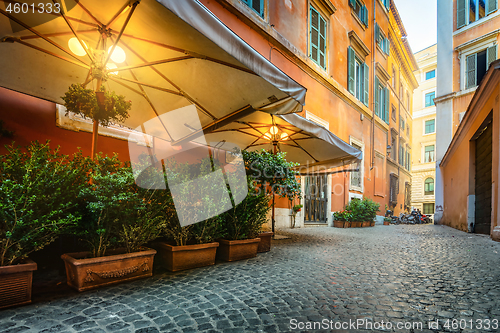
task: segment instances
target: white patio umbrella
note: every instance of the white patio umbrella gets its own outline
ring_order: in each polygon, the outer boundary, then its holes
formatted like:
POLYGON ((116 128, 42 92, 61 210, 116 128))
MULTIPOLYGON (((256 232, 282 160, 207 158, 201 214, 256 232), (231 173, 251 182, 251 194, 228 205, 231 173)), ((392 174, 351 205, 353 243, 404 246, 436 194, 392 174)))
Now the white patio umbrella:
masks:
MULTIPOLYGON (((195 105, 202 126, 222 125, 261 109, 274 114, 284 114, 301 111, 304 104, 306 89, 291 79, 237 36, 197 0, 144 0, 140 1, 118 0, 58 0, 53 2, 60 5, 60 12, 29 14, 9 12, 7 6, 17 2, 6 0, 0 3, 0 58, 2 62, 2 73, 0 77, 0 86, 54 102, 64 104, 61 98, 72 83, 86 84, 87 88, 97 89, 101 84, 132 101, 130 116, 125 125, 133 129, 155 117, 189 105, 195 105)), ((38 1, 22 1, 28 4, 28 10, 43 11, 38 1)))

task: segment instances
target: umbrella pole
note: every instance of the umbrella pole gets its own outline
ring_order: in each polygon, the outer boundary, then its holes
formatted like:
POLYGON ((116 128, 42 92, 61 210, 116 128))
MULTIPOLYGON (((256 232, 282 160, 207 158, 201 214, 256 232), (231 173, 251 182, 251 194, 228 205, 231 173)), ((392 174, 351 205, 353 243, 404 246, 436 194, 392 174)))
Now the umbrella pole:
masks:
POLYGON ((273 190, 272 207, 272 231, 274 234, 275 230, 275 197, 274 190, 273 190))
MULTIPOLYGON (((272 201, 272 231, 274 235, 275 229, 275 198, 274 185, 272 188, 272 196, 273 194, 272 201)), ((273 154, 276 155, 277 153, 277 142, 275 141, 273 141, 273 154)))
POLYGON ((94 160, 94 157, 96 153, 97 144, 98 134, 98 122, 97 120, 93 120, 93 129, 92 144, 91 155, 91 159, 94 160))

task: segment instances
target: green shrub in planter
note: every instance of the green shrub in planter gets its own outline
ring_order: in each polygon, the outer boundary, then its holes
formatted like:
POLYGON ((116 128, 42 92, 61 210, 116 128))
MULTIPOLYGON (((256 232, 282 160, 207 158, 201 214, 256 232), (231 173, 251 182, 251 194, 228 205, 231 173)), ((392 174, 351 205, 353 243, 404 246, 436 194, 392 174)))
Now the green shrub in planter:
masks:
POLYGON ((142 246, 150 241, 159 237, 166 224, 165 214, 169 211, 171 203, 161 190, 145 189, 137 186, 129 163, 121 163, 116 154, 112 157, 97 155, 91 168, 91 179, 80 193, 80 207, 83 217, 72 231, 87 243, 91 256, 96 257, 104 256, 107 250, 118 248, 125 248, 128 253, 135 252, 142 246))
POLYGON ((359 221, 363 222, 370 221, 370 222, 374 220, 376 216, 376 214, 379 210, 380 205, 372 200, 368 198, 364 197, 362 200, 354 198, 349 203, 345 208, 345 211, 350 212, 351 216, 350 217, 350 221, 359 221))
POLYGON ((80 216, 77 210, 78 203, 75 199, 85 183, 86 175, 90 161, 79 152, 70 157, 59 152, 59 147, 53 150, 49 147, 49 141, 44 144, 34 142, 24 150, 11 146, 6 146, 8 153, 0 157, 0 266, 10 265, 28 256, 31 252, 41 249, 56 239, 58 235, 66 231, 80 220, 80 216))

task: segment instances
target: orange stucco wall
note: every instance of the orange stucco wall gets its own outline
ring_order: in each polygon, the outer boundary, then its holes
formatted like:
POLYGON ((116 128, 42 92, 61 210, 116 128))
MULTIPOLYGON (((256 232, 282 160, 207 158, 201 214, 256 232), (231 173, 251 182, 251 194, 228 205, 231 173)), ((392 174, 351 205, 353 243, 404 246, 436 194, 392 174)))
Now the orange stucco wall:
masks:
POLYGON ((493 126, 492 163, 492 179, 493 183, 492 188, 493 193, 492 212, 492 226, 496 225, 496 221, 498 214, 498 179, 499 157, 500 142, 499 141, 500 113, 499 102, 500 84, 497 84, 492 93, 488 96, 486 101, 474 117, 466 121, 463 132, 457 132, 457 136, 460 133, 459 139, 453 145, 443 169, 444 187, 444 210, 442 223, 467 232, 468 222, 467 218, 468 208, 468 195, 474 195, 475 190, 474 177, 474 147, 475 143, 471 140, 487 116, 492 112, 493 118, 491 125, 493 126))

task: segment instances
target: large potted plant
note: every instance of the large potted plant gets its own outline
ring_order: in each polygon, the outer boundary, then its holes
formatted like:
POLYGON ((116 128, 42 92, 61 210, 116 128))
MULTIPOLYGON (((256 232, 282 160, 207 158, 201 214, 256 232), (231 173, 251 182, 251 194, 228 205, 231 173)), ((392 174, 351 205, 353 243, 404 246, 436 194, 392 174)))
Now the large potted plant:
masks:
POLYGON ((234 261, 256 257, 259 244, 261 239, 257 237, 262 226, 267 220, 267 215, 270 209, 270 198, 266 195, 258 192, 254 189, 250 189, 249 193, 243 201, 235 207, 222 215, 225 232, 224 238, 219 240, 219 247, 217 251, 217 259, 225 261, 234 261))
POLYGON ((44 144, 34 142, 24 150, 11 146, 6 146, 8 153, 0 157, 0 308, 29 303, 31 302, 32 272, 37 269, 37 265, 28 258, 29 254, 40 249, 54 241, 58 236, 78 221, 80 217, 76 211, 77 203, 75 199, 85 179, 84 166, 87 160, 79 152, 72 157, 59 153, 59 148, 51 150, 48 142, 44 144))
POLYGON ((65 254, 61 256, 65 263, 68 285, 80 291, 86 290, 106 285, 152 276, 153 259, 156 253, 154 249, 144 247, 148 242, 157 238, 165 227, 165 217, 163 212, 167 209, 168 203, 163 200, 162 191, 139 187, 135 184, 133 174, 129 165, 121 163, 116 156, 110 157, 104 157, 97 155, 92 168, 92 181, 88 182, 86 188, 82 190, 79 197, 81 206, 82 218, 73 232, 87 244, 89 251, 65 254))
POLYGON ((191 179, 205 176, 212 171, 212 163, 217 162, 207 158, 198 163, 187 164, 179 164, 174 161, 166 161, 169 172, 168 177, 164 175, 167 188, 164 192, 165 201, 169 203, 165 212, 167 223, 162 233, 163 239, 156 241, 152 245, 158 252, 158 260, 170 271, 177 271, 213 265, 215 264, 216 252, 219 243, 214 241, 221 236, 221 217, 217 215, 221 202, 215 202, 211 196, 198 197, 196 193, 215 193, 218 184, 211 182, 200 182, 192 186, 178 187, 177 198, 177 203, 181 202, 186 206, 182 210, 183 219, 188 220, 187 224, 181 225, 170 189, 171 184, 189 183, 191 179), (200 211, 209 218, 197 223, 189 223, 199 219, 200 211), (193 209, 199 207, 203 209, 193 209))
POLYGON ((334 227, 341 228, 347 228, 351 227, 351 224, 352 214, 350 211, 342 210, 343 211, 334 212, 333 215, 334 227))

